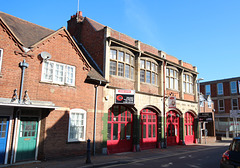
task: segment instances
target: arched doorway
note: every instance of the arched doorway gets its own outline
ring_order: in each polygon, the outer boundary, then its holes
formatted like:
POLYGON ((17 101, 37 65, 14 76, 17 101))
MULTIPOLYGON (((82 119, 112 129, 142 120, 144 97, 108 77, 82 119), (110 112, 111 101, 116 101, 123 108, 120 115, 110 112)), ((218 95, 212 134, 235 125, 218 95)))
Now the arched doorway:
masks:
POLYGON ((149 109, 144 109, 140 111, 141 117, 141 119, 140 124, 141 128, 140 145, 141 149, 149 149, 156 148, 157 142, 157 117, 156 113, 149 109))
POLYGON ((124 106, 118 105, 114 105, 109 109, 108 114, 108 136, 107 145, 108 153, 114 153, 127 152, 132 150, 132 114, 129 109, 124 106))
POLYGON ((167 134, 166 132, 167 138, 167 145, 171 146, 173 145, 177 145, 179 142, 179 114, 175 111, 169 111, 167 114, 166 128, 167 134))
POLYGON ((185 130, 185 142, 186 144, 190 144, 194 143, 194 115, 192 113, 188 112, 185 115, 184 120, 185 128, 184 132, 185 130))

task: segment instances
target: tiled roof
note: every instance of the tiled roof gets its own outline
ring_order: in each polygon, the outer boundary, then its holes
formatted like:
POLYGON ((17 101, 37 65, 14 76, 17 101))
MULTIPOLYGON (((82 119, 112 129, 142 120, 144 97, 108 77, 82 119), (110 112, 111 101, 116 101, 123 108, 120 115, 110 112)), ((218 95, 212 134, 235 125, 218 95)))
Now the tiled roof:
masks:
POLYGON ((38 42, 47 36, 56 31, 49 29, 43 27, 26 21, 8 14, 1 12, 0 13, 0 18, 4 19, 3 20, 11 30, 17 37, 20 40, 24 47, 30 47, 34 44, 38 42))
POLYGON ((85 17, 89 22, 95 29, 97 31, 102 30, 105 26, 87 17, 85 17))

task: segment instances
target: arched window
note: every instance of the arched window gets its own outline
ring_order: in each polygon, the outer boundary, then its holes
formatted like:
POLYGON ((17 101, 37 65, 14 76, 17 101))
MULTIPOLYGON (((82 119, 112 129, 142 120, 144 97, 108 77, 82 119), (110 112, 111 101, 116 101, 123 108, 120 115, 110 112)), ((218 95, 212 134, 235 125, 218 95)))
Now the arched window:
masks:
POLYGON ((133 55, 130 51, 121 49, 117 47, 110 50, 110 75, 115 75, 132 79, 134 79, 134 66, 135 60, 133 55))
POLYGON ((157 80, 158 76, 157 69, 158 65, 157 62, 151 59, 146 58, 142 58, 141 60, 140 67, 140 81, 143 82, 149 83, 157 85, 157 80))
POLYGON ((167 67, 166 70, 166 88, 171 89, 178 90, 178 79, 179 81, 178 77, 178 73, 179 74, 177 69, 173 67, 167 67))

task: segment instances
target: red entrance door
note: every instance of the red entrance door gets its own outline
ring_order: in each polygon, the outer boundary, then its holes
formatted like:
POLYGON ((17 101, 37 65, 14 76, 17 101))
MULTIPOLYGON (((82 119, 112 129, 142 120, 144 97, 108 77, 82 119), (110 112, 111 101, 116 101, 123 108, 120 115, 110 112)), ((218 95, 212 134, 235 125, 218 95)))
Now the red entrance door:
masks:
POLYGON ((114 105, 113 107, 109 109, 108 116, 108 133, 107 148, 109 153, 116 153, 132 151, 132 115, 130 111, 126 107, 118 105, 114 105))
POLYGON ((141 112, 141 138, 140 145, 141 149, 147 149, 156 148, 157 138, 157 117, 156 113, 155 113, 149 109, 143 109, 141 112))
POLYGON ((194 143, 194 117, 192 113, 187 112, 185 115, 185 120, 184 118, 185 124, 185 142, 186 144, 190 144, 194 143))
POLYGON ((167 114, 167 121, 166 125, 167 133, 167 145, 171 146, 172 145, 177 145, 179 142, 179 117, 175 111, 169 111, 167 114))

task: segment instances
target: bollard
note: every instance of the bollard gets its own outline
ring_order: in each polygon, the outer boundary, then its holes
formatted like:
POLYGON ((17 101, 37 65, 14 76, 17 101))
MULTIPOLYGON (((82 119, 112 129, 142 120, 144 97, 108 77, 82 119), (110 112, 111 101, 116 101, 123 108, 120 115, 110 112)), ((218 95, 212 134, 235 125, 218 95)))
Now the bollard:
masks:
POLYGON ((87 142, 87 157, 86 162, 87 164, 91 163, 91 150, 89 149, 91 149, 90 145, 90 141, 92 140, 88 139, 87 142))

